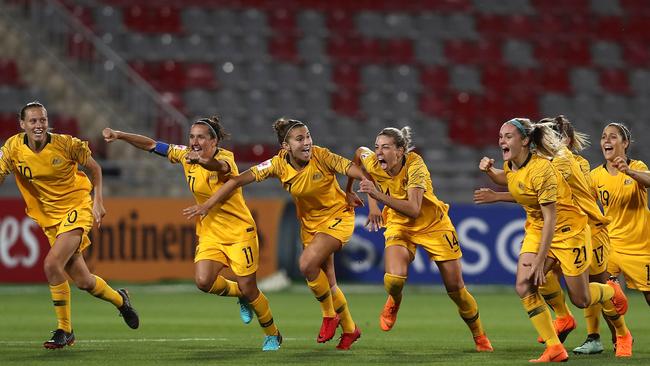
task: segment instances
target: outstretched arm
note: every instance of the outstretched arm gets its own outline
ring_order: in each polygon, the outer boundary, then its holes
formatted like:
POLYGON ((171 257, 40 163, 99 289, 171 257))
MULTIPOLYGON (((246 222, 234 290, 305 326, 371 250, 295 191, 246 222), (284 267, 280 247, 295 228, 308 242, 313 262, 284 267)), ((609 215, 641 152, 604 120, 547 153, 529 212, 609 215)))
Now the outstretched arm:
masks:
POLYGON ((104 138, 107 143, 110 143, 116 140, 122 140, 140 149, 147 151, 153 151, 156 146, 156 141, 146 136, 141 135, 137 134, 128 133, 116 130, 109 128, 105 128, 102 132, 104 138))
POLYGON ((499 202, 516 202, 510 192, 496 192, 491 189, 487 188, 480 188, 476 190, 475 189, 473 199, 475 204, 481 204, 499 202))
POLYGON ((94 188, 93 210, 93 216, 99 227, 101 226, 101 222, 106 213, 106 211, 103 205, 103 182, 102 171, 100 165, 90 155, 83 166, 89 171, 91 177, 90 178, 94 188))
POLYGON ((420 188, 409 188, 407 192, 407 200, 397 199, 383 193, 377 189, 374 182, 364 178, 361 180, 360 185, 359 192, 366 193, 371 197, 393 209, 411 218, 417 218, 420 214, 421 206, 423 197, 424 189, 420 188))
POLYGON ((182 214, 188 219, 198 216, 205 216, 214 205, 223 203, 228 196, 236 189, 251 183, 255 181, 255 177, 250 170, 247 170, 240 175, 233 177, 223 184, 224 185, 206 201, 202 204, 196 205, 183 209, 182 214))

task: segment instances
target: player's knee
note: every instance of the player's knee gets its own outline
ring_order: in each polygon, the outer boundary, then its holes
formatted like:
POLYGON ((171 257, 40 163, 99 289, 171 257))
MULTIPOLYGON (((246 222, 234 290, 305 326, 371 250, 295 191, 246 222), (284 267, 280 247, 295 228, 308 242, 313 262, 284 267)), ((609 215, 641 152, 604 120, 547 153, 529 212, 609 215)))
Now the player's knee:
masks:
POLYGON ((523 298, 531 294, 531 288, 530 283, 526 282, 518 282, 515 287, 515 290, 517 294, 520 298, 523 298))
POLYGON ((87 291, 91 291, 94 289, 95 285, 95 281, 94 277, 89 277, 91 278, 80 279, 82 280, 73 279, 75 286, 81 290, 87 291))
POLYGON ((301 258, 299 264, 299 268, 304 277, 308 278, 312 278, 317 276, 320 269, 319 267, 310 261, 305 259, 301 258))
POLYGON ((63 275, 63 265, 59 263, 56 259, 53 258, 49 256, 45 258, 44 263, 44 272, 47 278, 50 279, 54 277, 59 277, 63 275))
POLYGON ((570 292, 570 298, 572 303, 577 307, 581 309, 585 309, 585 308, 589 307, 590 303, 589 294, 571 294, 570 292))
POLYGON ((210 291, 212 287, 214 282, 212 278, 209 278, 209 276, 196 276, 195 279, 195 283, 198 289, 199 289, 204 292, 208 292, 210 291))

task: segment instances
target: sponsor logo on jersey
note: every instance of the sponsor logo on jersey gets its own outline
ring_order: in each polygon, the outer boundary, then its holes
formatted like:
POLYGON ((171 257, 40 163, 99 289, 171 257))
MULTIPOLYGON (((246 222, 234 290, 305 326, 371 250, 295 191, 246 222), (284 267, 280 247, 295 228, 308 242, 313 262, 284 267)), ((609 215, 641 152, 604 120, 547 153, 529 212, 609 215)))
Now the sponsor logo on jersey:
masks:
POLYGON ((257 169, 260 170, 264 170, 272 166, 271 161, 270 159, 269 159, 257 165, 257 169))
POLYGON ((52 165, 54 166, 58 165, 62 163, 62 160, 58 157, 54 157, 51 162, 52 165))
POLYGON ((629 185, 633 183, 631 182, 633 182, 631 178, 627 178, 626 180, 625 178, 624 185, 629 185))
POLYGON ((312 176, 312 180, 319 180, 323 178, 323 177, 322 173, 318 172, 317 172, 312 176))

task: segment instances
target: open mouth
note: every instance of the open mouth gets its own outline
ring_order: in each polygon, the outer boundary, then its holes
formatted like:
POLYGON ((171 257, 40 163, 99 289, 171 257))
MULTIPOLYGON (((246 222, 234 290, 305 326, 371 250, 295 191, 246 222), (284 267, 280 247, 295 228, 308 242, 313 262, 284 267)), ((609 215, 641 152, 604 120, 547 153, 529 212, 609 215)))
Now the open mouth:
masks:
POLYGON ((614 148, 610 145, 604 145, 603 147, 603 151, 607 153, 609 152, 613 152, 614 150, 614 148))
POLYGON ((386 162, 383 158, 379 158, 378 160, 380 167, 384 170, 386 170, 388 168, 388 164, 386 162))
POLYGON ((46 132, 42 129, 34 129, 33 131, 33 135, 36 137, 42 137, 45 133, 46 132))
POLYGON ((192 151, 202 151, 202 149, 198 146, 193 146, 191 147, 192 151))

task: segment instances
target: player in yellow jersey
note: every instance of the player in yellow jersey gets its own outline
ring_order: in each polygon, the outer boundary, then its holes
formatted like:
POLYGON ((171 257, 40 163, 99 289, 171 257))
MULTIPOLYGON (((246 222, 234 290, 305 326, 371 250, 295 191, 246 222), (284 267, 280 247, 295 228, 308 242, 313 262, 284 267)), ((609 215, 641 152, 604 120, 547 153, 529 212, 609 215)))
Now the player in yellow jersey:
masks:
MULTIPOLYGON (((627 309, 627 299, 617 284, 613 282, 606 284, 588 282, 588 271, 591 259, 591 244, 586 215, 573 203, 570 188, 559 171, 553 165, 549 159, 557 157, 562 146, 560 138, 548 124, 533 124, 527 119, 517 118, 504 123, 498 135, 504 161, 504 170, 493 168, 494 160, 486 157, 481 160, 479 167, 497 184, 506 185, 514 200, 522 206, 526 212, 525 235, 519 257, 516 278, 516 290, 535 328, 547 347, 541 357, 530 362, 558 362, 568 360, 568 355, 554 329, 549 310, 538 291, 538 287, 545 283, 545 274, 559 263, 567 285, 572 303, 581 309, 600 302, 606 314, 611 317, 624 314, 627 309)), ((626 334, 631 336, 625 327, 626 334)))
MULTIPOLYGON (((372 180, 364 179, 360 182, 359 192, 368 193, 370 202, 369 224, 373 230, 385 225, 385 270, 384 283, 388 297, 380 317, 380 328, 385 331, 391 330, 395 323, 402 298, 402 292, 408 273, 408 266, 414 259, 417 246, 421 246, 438 267, 447 292, 458 308, 458 312, 470 329, 475 343, 476 350, 480 352, 492 352, 493 348, 482 327, 477 303, 464 285, 460 259, 462 254, 455 229, 448 215, 449 206, 434 196, 430 174, 422 158, 411 149, 411 131, 409 127, 398 129, 390 127, 382 130, 376 138, 374 152, 366 147, 358 148, 353 163, 362 165, 372 180), (383 215, 375 201, 381 202, 384 206, 383 215)), ((346 190, 350 192, 353 186, 354 179, 349 178, 346 190)))
POLYGON ((70 277, 77 287, 116 306, 129 327, 135 329, 140 325, 138 315, 131 305, 127 291, 123 289, 114 290, 101 278, 90 272, 81 252, 91 244, 88 235, 95 221, 99 227, 105 212, 103 205, 101 167, 93 158, 86 142, 74 137, 50 132, 47 111, 40 102, 30 102, 20 110, 20 125, 23 131, 9 138, 0 150, 0 184, 10 172, 15 175, 16 182, 26 204, 26 213, 43 229, 51 247, 44 261, 44 271, 49 285, 57 320, 57 327, 51 339, 44 343, 44 348, 55 349, 74 344, 75 338, 71 321, 71 303, 70 288, 66 276, 70 277), (82 172, 78 171, 78 164, 90 171, 90 179, 82 172), (94 200, 90 194, 94 189, 94 200))
POLYGON ((350 161, 321 147, 313 145, 312 137, 306 124, 296 120, 281 118, 272 124, 282 149, 275 157, 259 164, 228 181, 208 201, 188 208, 183 211, 189 218, 208 214, 213 207, 220 207, 233 190, 256 181, 261 181, 271 177, 277 177, 283 186, 292 196, 297 209, 297 214, 301 227, 301 238, 304 249, 299 260, 300 269, 316 299, 320 302, 323 318, 321 327, 316 342, 323 343, 334 337, 339 321, 344 331, 336 348, 346 350, 361 336, 360 330, 351 317, 346 298, 336 283, 333 264, 333 253, 341 249, 352 235, 354 228, 354 211, 352 205, 361 203, 356 195, 347 196, 340 188, 336 179, 336 173, 360 179, 363 175, 361 169, 350 161))
MULTIPOLYGON (((588 143, 587 136, 574 130, 570 122, 563 116, 541 119, 540 124, 547 124, 560 134, 564 147, 560 148, 558 155, 553 158, 552 163, 570 187, 573 203, 577 207, 587 215, 589 227, 589 234, 592 242, 591 259, 589 270, 589 282, 607 283, 609 276, 606 270, 607 261, 609 250, 609 242, 607 228, 609 221, 601 212, 592 193, 591 184, 591 179, 585 175, 584 163, 580 163, 573 152, 581 151, 588 143)), ((576 328, 576 322, 564 300, 564 295, 559 282, 558 276, 561 272, 556 264, 555 270, 547 272, 545 284, 539 287, 539 291, 547 303, 553 309, 557 316, 553 323, 556 332, 562 344, 571 331, 576 328)), ((588 354, 599 353, 603 351, 598 329, 598 318, 601 308, 599 302, 585 308, 585 317, 587 321, 588 334, 587 339, 581 346, 573 350, 575 354, 588 354)), ((496 192, 483 188, 474 193, 475 202, 479 204, 498 201, 514 201, 512 195, 508 192, 496 192)), ((625 323, 622 317, 616 314, 614 321, 618 326, 620 335, 625 337, 626 333, 625 323)), ((617 355, 621 357, 629 356, 623 354, 625 348, 619 348, 617 355)), ((539 343, 544 339, 538 338, 539 343)))
MULTIPOLYGON (((219 207, 197 221, 196 232, 198 239, 195 256, 195 282, 197 287, 204 292, 218 295, 239 298, 240 316, 245 324, 251 323, 253 310, 265 335, 262 350, 267 351, 279 350, 283 338, 274 322, 267 297, 257 288, 256 275, 259 263, 259 249, 256 225, 243 197, 242 190, 238 189, 219 207), (227 265, 237 277, 236 282, 228 280, 220 274, 227 265)), ((219 143, 227 136, 217 117, 198 119, 192 124, 189 134, 189 147, 158 142, 145 136, 117 131, 107 128, 102 132, 106 141, 123 140, 136 147, 165 157, 172 163, 181 163, 189 188, 197 203, 203 203, 227 181, 239 173, 232 153, 219 147, 219 143)))
POLYGON ((619 123, 610 123, 604 129, 601 137, 600 145, 606 162, 592 170, 591 174, 593 186, 602 205, 605 215, 612 221, 609 225, 610 240, 612 251, 608 265, 608 271, 613 275, 623 274, 625 278, 627 287, 640 291, 644 294, 646 301, 650 306, 650 213, 648 209, 648 187, 650 187, 650 172, 647 166, 643 161, 630 159, 627 152, 630 146, 632 139, 629 129, 624 125, 619 123))

